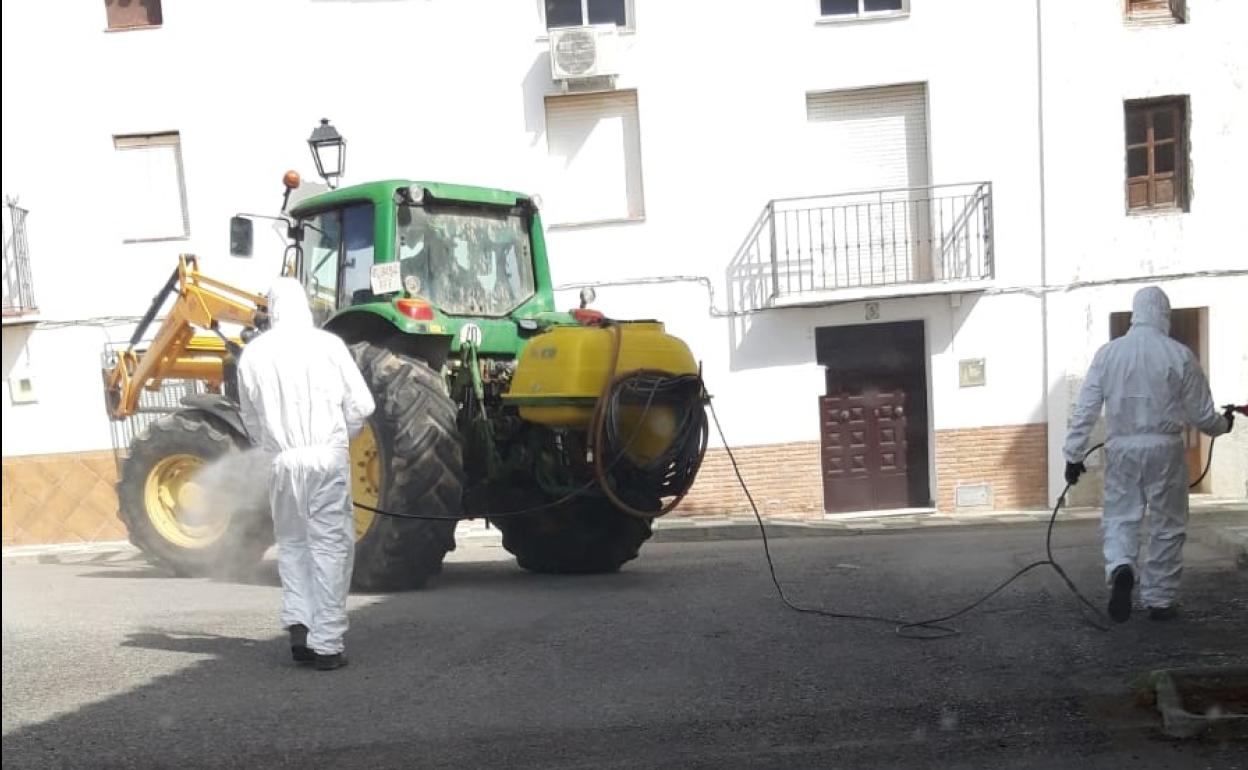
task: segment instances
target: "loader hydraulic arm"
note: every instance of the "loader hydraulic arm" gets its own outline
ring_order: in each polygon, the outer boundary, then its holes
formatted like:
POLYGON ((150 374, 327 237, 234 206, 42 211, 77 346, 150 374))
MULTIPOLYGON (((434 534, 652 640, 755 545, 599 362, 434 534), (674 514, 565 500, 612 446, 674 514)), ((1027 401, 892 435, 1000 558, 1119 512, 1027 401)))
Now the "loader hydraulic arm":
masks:
POLYGON ((157 295, 135 330, 128 345, 104 371, 107 405, 110 418, 118 421, 137 412, 142 389, 157 390, 164 378, 202 380, 213 390, 220 391, 226 376, 226 362, 237 343, 226 339, 220 330, 220 323, 234 323, 250 329, 260 328, 266 319, 267 303, 265 298, 200 274, 195 255, 179 255, 178 267, 157 295), (147 330, 172 293, 178 296, 151 342, 144 350, 138 347, 147 330), (196 334, 197 329, 211 332, 212 336, 196 334))

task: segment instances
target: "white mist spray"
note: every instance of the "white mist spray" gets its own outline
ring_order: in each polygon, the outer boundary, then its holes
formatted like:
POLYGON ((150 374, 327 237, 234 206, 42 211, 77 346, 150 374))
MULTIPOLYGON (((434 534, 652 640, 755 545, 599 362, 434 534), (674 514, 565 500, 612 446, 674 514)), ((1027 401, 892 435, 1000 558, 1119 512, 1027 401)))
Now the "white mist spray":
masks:
POLYGON ((205 525, 230 517, 241 515, 253 515, 258 511, 267 513, 272 455, 258 448, 250 448, 244 451, 229 453, 203 466, 192 479, 199 491, 185 502, 180 518, 189 525, 205 525))

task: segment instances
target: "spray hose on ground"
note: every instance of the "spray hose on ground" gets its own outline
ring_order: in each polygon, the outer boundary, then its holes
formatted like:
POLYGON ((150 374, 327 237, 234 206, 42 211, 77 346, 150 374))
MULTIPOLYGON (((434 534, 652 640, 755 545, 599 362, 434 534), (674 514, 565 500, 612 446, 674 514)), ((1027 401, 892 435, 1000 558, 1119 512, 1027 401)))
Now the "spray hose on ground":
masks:
MULTIPOLYGON (((927 641, 948 638, 960 635, 961 631, 948 625, 949 621, 965 615, 984 604, 1018 579, 1034 569, 1050 565, 1082 607, 1091 613, 1093 617, 1084 616, 1092 626, 1103 633, 1110 630, 1105 614, 1091 603, 1077 587, 1053 554, 1052 537, 1058 512, 1065 505, 1066 496, 1073 485, 1066 484, 1053 508, 1047 527, 1045 544, 1046 558, 1031 563, 1021 568, 1004 581, 971 603, 951 613, 918 621, 911 621, 876 615, 838 612, 800 605, 789 599, 777 577, 763 520, 755 502, 741 474, 736 460, 725 438, 712 403, 710 412, 737 479, 752 509, 761 534, 770 576, 778 596, 785 606, 796 612, 837 619, 876 622, 894 626, 895 633, 904 638, 927 641)), ((1200 476, 1189 484, 1189 488, 1194 488, 1205 478, 1210 469, 1217 436, 1213 437, 1204 469, 1200 476)), ((1248 416, 1248 405, 1226 405, 1223 412, 1229 418, 1234 411, 1248 416)), ((1097 450, 1105 446, 1103 441, 1088 449, 1084 456, 1085 460, 1097 450)))

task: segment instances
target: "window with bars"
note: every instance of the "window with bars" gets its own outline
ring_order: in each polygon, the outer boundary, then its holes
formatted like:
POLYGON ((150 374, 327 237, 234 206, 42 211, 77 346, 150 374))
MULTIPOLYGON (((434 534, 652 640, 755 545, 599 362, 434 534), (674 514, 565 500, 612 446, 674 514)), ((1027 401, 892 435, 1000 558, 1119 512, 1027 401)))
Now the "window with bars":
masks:
POLYGON ((820 15, 823 20, 834 20, 903 15, 909 11, 909 0, 820 0, 820 15))
POLYGON ((1129 211, 1168 209, 1187 210, 1187 186, 1188 150, 1186 141, 1187 97, 1171 97, 1162 99, 1129 101, 1125 103, 1126 155, 1126 204, 1129 211))
POLYGON ((162 15, 161 0, 105 0, 108 30, 120 30, 160 26, 163 20, 162 15))
POLYGON ((632 9, 632 0, 544 0, 543 6, 546 29, 551 29, 589 25, 610 24, 629 29, 633 28, 632 9))

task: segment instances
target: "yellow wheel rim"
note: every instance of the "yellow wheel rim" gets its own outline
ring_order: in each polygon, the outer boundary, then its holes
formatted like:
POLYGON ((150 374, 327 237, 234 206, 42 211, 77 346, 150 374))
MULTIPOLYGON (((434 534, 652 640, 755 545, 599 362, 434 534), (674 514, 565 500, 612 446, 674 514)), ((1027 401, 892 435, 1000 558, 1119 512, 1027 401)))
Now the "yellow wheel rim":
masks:
POLYGON ((150 471, 145 482, 144 497, 146 512, 150 522, 161 537, 170 543, 183 548, 200 549, 214 545, 229 528, 229 512, 203 510, 197 503, 202 501, 203 490, 194 482, 193 477, 206 463, 201 457, 188 454, 176 454, 163 458, 150 471), (192 516, 187 516, 189 510, 194 512, 192 516))
MULTIPOLYGON (((352 495, 354 501, 373 507, 379 507, 382 478, 382 467, 380 453, 375 433, 371 422, 367 424, 350 444, 352 495)), ((355 536, 357 541, 361 539, 371 527, 376 514, 356 506, 354 513, 355 536)))

